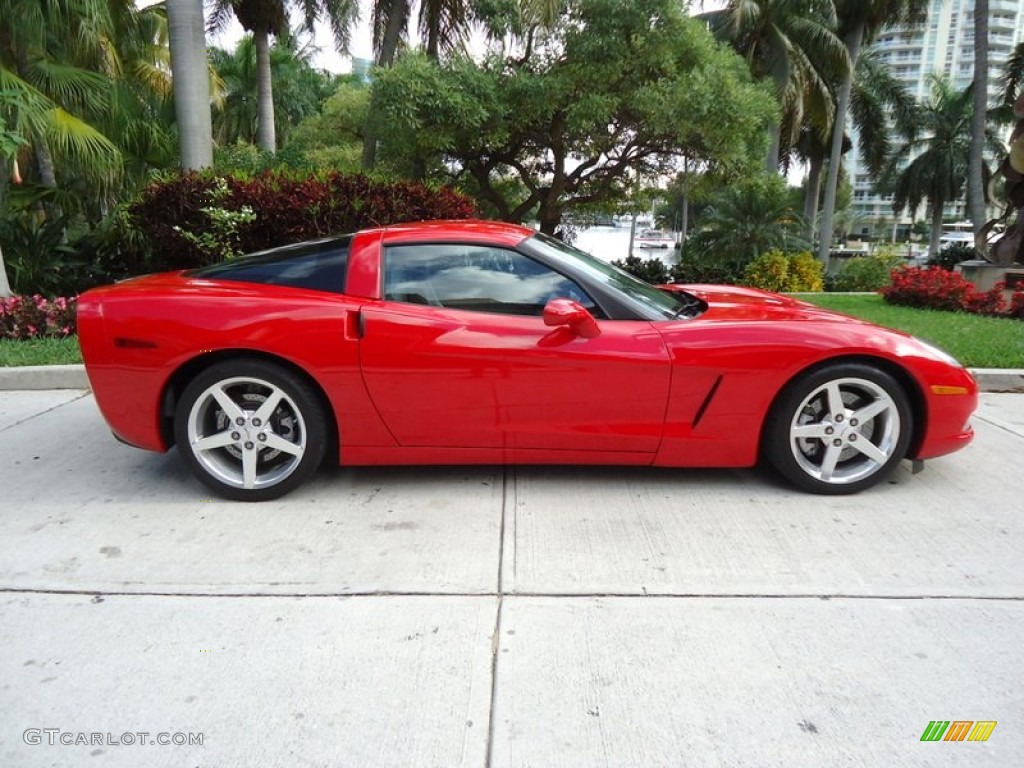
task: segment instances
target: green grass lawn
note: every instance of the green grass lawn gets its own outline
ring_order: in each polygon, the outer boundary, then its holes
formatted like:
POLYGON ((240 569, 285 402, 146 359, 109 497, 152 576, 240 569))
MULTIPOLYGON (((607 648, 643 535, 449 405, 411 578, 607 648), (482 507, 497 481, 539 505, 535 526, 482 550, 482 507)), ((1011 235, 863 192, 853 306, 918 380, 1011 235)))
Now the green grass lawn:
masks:
POLYGON ((0 366, 22 366, 82 363, 82 358, 77 336, 61 339, 49 338, 25 340, 0 339, 0 366))
POLYGON ((797 297, 820 306, 913 334, 940 347, 951 354, 966 366, 984 368, 1024 368, 1024 321, 1013 319, 989 317, 960 313, 911 308, 887 304, 877 295, 822 294, 801 294, 797 297))

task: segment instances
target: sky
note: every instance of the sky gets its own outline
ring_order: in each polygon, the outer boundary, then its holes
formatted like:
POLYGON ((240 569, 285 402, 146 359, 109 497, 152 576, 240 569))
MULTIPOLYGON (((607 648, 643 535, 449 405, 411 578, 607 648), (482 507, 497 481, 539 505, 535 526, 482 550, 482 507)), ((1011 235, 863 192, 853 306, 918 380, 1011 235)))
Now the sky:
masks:
MULTIPOLYGON (((351 72, 351 58, 342 56, 335 50, 332 36, 328 27, 318 23, 313 43, 319 50, 314 59, 314 66, 336 73, 351 72)), ((352 56, 367 59, 373 59, 372 42, 369 23, 371 0, 360 0, 360 23, 353 32, 350 49, 352 56)), ((229 28, 221 35, 211 38, 209 42, 219 47, 231 49, 243 33, 241 26, 233 20, 229 28)), ((698 0, 694 3, 696 12, 720 8, 725 4, 725 0, 698 0)), ((482 46, 482 41, 471 41, 471 47, 482 46)), ((418 3, 416 3, 413 19, 418 15, 418 3)), ((143 1, 138 5, 147 5, 151 3, 143 1)))

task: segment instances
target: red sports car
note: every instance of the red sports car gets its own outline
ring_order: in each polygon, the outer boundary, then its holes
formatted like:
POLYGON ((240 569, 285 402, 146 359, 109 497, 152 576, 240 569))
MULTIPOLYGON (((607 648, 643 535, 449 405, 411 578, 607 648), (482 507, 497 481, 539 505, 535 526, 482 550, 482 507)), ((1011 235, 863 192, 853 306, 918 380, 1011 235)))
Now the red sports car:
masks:
POLYGON ((903 458, 926 459, 955 451, 970 442, 978 389, 971 375, 948 355, 920 340, 782 296, 745 288, 713 285, 652 287, 557 240, 518 226, 490 221, 410 223, 277 248, 204 268, 137 278, 84 293, 78 308, 81 345, 96 401, 117 438, 141 448, 163 452, 175 443, 196 477, 225 497, 244 500, 275 499, 301 484, 329 454, 344 464, 589 464, 743 468, 764 459, 803 490, 831 494, 856 492, 876 484, 903 458))

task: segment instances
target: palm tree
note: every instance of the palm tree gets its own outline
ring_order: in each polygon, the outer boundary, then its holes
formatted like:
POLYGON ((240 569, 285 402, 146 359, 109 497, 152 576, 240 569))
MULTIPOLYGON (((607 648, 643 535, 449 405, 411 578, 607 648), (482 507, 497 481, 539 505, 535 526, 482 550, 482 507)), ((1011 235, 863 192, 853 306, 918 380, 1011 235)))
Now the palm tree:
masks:
POLYGON ((833 224, 843 143, 843 135, 851 100, 857 62, 864 44, 871 41, 884 26, 913 25, 922 22, 927 16, 930 0, 836 0, 840 29, 848 51, 851 67, 842 82, 838 93, 832 140, 821 226, 818 258, 827 264, 833 232, 833 224))
POLYGON ((715 196, 698 220, 696 232, 691 240, 692 246, 712 258, 724 261, 749 261, 764 253, 777 249, 785 251, 808 249, 809 245, 801 235, 803 224, 802 217, 791 208, 784 189, 780 182, 779 186, 752 184, 728 187, 715 196))
POLYGON ((181 150, 181 166, 190 170, 211 166, 213 161, 209 79, 206 61, 206 46, 203 25, 203 0, 167 0, 168 34, 176 114, 181 150))
POLYGON ((986 223, 986 200, 983 171, 987 109, 988 82, 989 6, 988 0, 975 0, 974 15, 975 38, 974 51, 973 107, 968 175, 968 208, 977 248, 983 252, 987 249, 980 232, 986 223))
POLYGON ((0 0, 0 19, 4 19, 4 29, 0 37, 0 90, 9 92, 19 108, 5 110, 5 117, 10 127, 27 141, 27 150, 34 158, 34 173, 45 187, 56 188, 55 161, 68 163, 103 186, 111 185, 119 172, 121 159, 119 149, 89 121, 88 116, 102 114, 110 104, 110 80, 102 74, 77 65, 84 55, 93 54, 112 38, 113 27, 107 3, 102 0, 0 0))
POLYGON ((834 32, 837 21, 834 0, 730 0, 724 10, 703 14, 719 39, 727 39, 746 60, 755 78, 772 82, 780 108, 780 122, 773 127, 765 166, 771 173, 778 173, 780 149, 797 144, 805 113, 814 113, 818 123, 831 124, 833 105, 829 84, 832 79, 845 76, 851 65, 846 48, 834 32))
MULTIPOLYGON (((907 206, 914 212, 923 201, 928 203, 931 213, 930 253, 934 255, 938 250, 945 204, 959 198, 964 192, 972 137, 973 85, 958 93, 946 78, 934 75, 931 80, 931 92, 928 102, 919 106, 917 131, 914 137, 895 153, 883 182, 883 187, 891 190, 894 197, 893 210, 897 215, 907 206)), ((990 128, 986 133, 986 147, 993 155, 1005 151, 1004 145, 990 128)), ((992 173, 983 163, 983 176, 986 182, 992 173)))
MULTIPOLYGON (((288 142, 290 130, 304 118, 319 111, 324 101, 330 94, 334 79, 312 67, 313 50, 308 46, 298 48, 294 37, 279 37, 271 50, 271 67, 274 89, 275 135, 282 146, 288 142)), ((232 53, 215 47, 210 52, 211 62, 220 86, 218 93, 220 103, 214 111, 214 136, 220 146, 241 142, 254 143, 256 138, 258 117, 257 105, 252 96, 256 89, 257 74, 255 45, 252 35, 246 35, 238 43, 232 53)))
POLYGON ((208 23, 208 30, 214 33, 223 29, 233 14, 245 29, 253 34, 256 52, 257 86, 257 143, 268 152, 276 151, 276 140, 270 48, 270 37, 290 33, 289 12, 293 7, 301 15, 301 29, 312 34, 317 17, 323 17, 330 25, 337 49, 341 53, 348 53, 351 27, 358 17, 358 0, 214 0, 212 13, 208 23))
POLYGON ((997 110, 998 115, 1001 122, 1010 123, 1015 120, 1012 109, 1014 103, 1020 94, 1021 85, 1024 81, 1024 41, 1017 44, 1004 66, 1001 81, 1001 93, 997 110))
MULTIPOLYGON (((859 56, 850 101, 850 117, 858 135, 858 147, 861 159, 873 180, 878 181, 884 173, 893 150, 893 131, 906 140, 913 131, 917 105, 905 85, 894 77, 875 51, 866 51, 859 56)), ((806 126, 796 149, 809 168, 807 193, 805 199, 804 215, 807 223, 806 238, 813 241, 824 170, 829 154, 830 136, 833 128, 830 124, 825 135, 806 126)), ((852 146, 852 142, 844 135, 842 155, 852 146)))

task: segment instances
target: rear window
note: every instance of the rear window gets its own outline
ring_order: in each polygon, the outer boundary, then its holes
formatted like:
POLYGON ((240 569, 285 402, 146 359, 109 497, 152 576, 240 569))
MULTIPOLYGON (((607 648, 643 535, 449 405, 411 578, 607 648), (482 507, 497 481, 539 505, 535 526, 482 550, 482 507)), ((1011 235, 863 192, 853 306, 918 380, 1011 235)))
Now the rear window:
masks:
POLYGON ((351 236, 285 246, 256 253, 195 270, 187 273, 190 277, 276 285, 343 294, 351 236))

